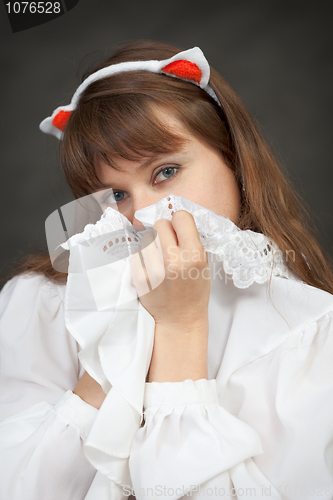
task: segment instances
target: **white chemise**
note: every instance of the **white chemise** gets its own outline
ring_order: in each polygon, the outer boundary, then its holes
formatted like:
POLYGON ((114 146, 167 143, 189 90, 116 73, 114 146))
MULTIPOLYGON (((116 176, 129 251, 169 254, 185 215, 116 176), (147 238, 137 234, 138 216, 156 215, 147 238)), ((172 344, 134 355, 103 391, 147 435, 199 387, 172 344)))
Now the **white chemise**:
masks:
POLYGON ((92 261, 112 232, 126 226, 127 235, 141 237, 112 209, 104 216, 103 227, 97 224, 72 240, 68 286, 54 285, 43 276, 31 274, 16 277, 6 284, 0 295, 0 353, 1 357, 0 390, 0 500, 117 500, 135 493, 137 499, 177 498, 271 498, 294 499, 333 498, 333 295, 307 285, 290 275, 275 244, 262 235, 237 229, 232 222, 182 198, 172 196, 135 214, 146 226, 163 217, 171 218, 169 207, 188 210, 194 217, 201 239, 208 253, 211 279, 209 310, 208 380, 156 383, 144 383, 152 351, 154 321, 133 294, 128 263, 130 258, 117 259, 94 272, 92 261), (99 411, 71 393, 85 370, 101 384, 107 396, 99 411), (108 296, 108 286, 114 275, 114 293, 108 296), (89 273, 83 266, 89 260, 89 273))

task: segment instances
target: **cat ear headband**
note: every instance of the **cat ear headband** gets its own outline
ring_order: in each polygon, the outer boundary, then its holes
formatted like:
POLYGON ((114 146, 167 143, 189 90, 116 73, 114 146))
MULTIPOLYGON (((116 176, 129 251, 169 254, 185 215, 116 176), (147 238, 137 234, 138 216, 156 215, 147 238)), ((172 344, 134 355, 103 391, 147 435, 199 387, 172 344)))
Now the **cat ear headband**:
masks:
POLYGON ((200 48, 196 47, 181 52, 169 59, 163 60, 137 61, 124 62, 108 66, 97 71, 84 80, 75 92, 69 105, 59 107, 55 109, 51 116, 43 120, 39 126, 41 131, 55 136, 59 139, 61 139, 67 122, 71 114, 76 108, 80 97, 83 92, 92 82, 121 72, 132 71, 146 71, 159 74, 163 74, 178 78, 192 83, 197 85, 205 91, 221 106, 219 101, 215 93, 209 84, 210 72, 209 64, 200 48))

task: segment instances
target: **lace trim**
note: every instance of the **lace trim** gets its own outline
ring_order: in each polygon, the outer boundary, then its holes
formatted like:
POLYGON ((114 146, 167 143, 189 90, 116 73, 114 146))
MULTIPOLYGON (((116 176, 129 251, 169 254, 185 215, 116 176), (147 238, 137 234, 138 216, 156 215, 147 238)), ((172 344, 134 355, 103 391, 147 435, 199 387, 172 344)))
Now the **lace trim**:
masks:
POLYGON ((77 244, 81 244, 88 247, 92 246, 105 253, 119 259, 125 258, 134 253, 136 249, 140 247, 142 236, 148 231, 137 231, 132 225, 128 219, 119 212, 109 206, 102 215, 100 220, 93 224, 86 225, 83 232, 73 236, 62 245, 64 249, 69 250, 71 246, 75 246, 77 244))
POLYGON ((137 231, 128 220, 120 212, 108 207, 98 222, 94 225, 90 224, 86 226, 83 232, 70 238, 63 246, 68 249, 72 245, 79 243, 88 246, 93 246, 120 259, 132 254, 140 246, 143 235, 152 229, 153 224, 160 219, 165 218, 171 221, 173 215, 176 211, 185 210, 192 214, 202 243, 206 251, 215 255, 222 264, 225 273, 231 276, 236 287, 241 288, 247 288, 255 282, 261 284, 267 282, 271 276, 295 277, 288 269, 284 261, 283 253, 274 242, 261 233, 257 233, 250 230, 240 230, 232 221, 180 196, 170 195, 153 205, 137 211, 135 215, 146 227, 146 231, 137 231))

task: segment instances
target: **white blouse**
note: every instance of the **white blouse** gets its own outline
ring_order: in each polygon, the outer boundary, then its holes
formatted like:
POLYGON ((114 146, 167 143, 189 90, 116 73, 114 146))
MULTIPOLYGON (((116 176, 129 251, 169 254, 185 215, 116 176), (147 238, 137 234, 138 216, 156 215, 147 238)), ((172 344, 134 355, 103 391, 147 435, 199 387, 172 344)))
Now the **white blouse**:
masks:
MULTIPOLYGON (((230 221, 188 205, 181 199, 178 208, 188 209, 194 215, 200 236, 208 242, 212 286, 209 308, 208 380, 156 383, 143 383, 151 353, 154 326, 148 313, 139 308, 129 308, 129 301, 123 303, 112 309, 115 296, 94 295, 98 281, 90 275, 89 283, 95 299, 95 312, 85 306, 80 310, 70 301, 73 295, 85 294, 79 272, 73 273, 69 286, 58 286, 37 275, 19 276, 7 283, 0 295, 0 335, 1 349, 0 498, 8 500, 113 500, 135 494, 138 499, 159 498, 273 498, 294 499, 333 498, 333 296, 290 277, 279 260, 278 249, 261 235, 235 229, 230 221), (85 369, 103 386, 107 396, 100 410, 96 410, 71 392, 85 369), (212 229, 212 221, 224 228, 218 235, 202 228, 203 220, 206 228, 212 229), (272 276, 257 271, 266 268, 270 258, 272 276), (250 247, 252 239, 260 255, 254 255, 250 247), (142 400, 144 408, 144 421, 139 406, 142 400)), ((153 209, 144 209, 141 220, 146 222, 153 209)), ((162 215, 163 210, 150 218, 151 223, 162 215)))

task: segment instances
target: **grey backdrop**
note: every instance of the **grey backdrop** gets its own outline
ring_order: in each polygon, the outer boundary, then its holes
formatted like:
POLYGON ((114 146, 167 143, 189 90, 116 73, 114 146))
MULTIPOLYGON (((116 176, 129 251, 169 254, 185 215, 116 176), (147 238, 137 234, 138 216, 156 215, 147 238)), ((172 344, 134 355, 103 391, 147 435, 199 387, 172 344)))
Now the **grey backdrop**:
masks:
MULTIPOLYGON (((197 45, 201 47, 209 61, 231 84, 260 123, 267 139, 286 170, 292 182, 313 210, 321 241, 326 250, 333 256, 332 152, 331 154, 333 73, 332 66, 332 1, 239 1, 209 0, 198 2, 186 0, 149 1, 80 0, 79 4, 65 16, 43 25, 13 35, 3 6, 0 12, 1 70, 1 234, 0 274, 4 277, 12 264, 26 254, 45 247, 44 221, 51 212, 72 199, 60 170, 57 154, 57 140, 38 131, 38 123, 59 105, 68 102, 79 81, 79 64, 85 55, 121 42, 142 38, 162 40, 187 48, 197 45)), ((91 54, 85 61, 83 68, 98 55, 91 54)))

